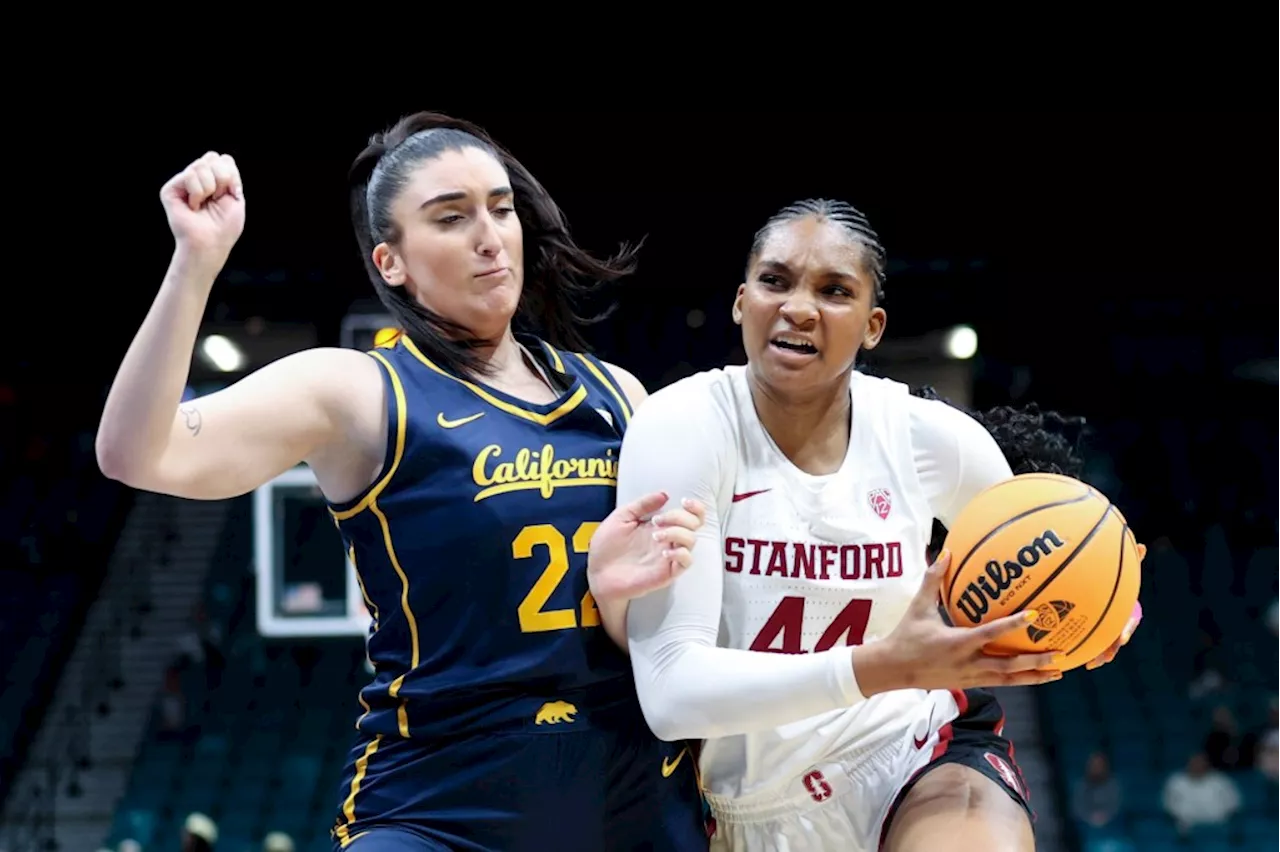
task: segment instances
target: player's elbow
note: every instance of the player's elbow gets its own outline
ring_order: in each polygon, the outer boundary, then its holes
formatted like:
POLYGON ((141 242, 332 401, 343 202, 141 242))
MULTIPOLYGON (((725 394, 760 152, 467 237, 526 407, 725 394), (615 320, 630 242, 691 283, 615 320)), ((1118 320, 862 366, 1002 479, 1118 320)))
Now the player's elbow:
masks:
POLYGON ((642 711, 647 724, 654 736, 663 741, 672 742, 693 737, 686 732, 685 727, 681 722, 681 716, 676 707, 660 698, 651 698, 647 700, 642 697, 640 702, 642 711))
POLYGON ((188 464, 178 464, 168 452, 158 459, 142 458, 132 449, 119 447, 99 437, 95 444, 95 453, 99 469, 105 477, 135 490, 194 500, 217 500, 238 496, 238 492, 221 486, 234 466, 225 465, 220 470, 210 470, 201 475, 188 464))
POLYGON ((95 456, 98 467, 103 476, 111 480, 122 481, 122 467, 120 459, 108 442, 104 440, 100 432, 95 441, 95 456))
POLYGON ((137 472, 138 466, 125 447, 121 446, 120 442, 112 440, 107 431, 99 431, 95 439, 95 455, 98 468, 105 478, 136 488, 137 472))
POLYGON ((703 739, 716 736, 716 732, 700 722, 704 718, 699 708, 674 684, 664 677, 650 678, 637 677, 637 693, 642 713, 651 732, 660 740, 671 742, 688 739, 703 739))

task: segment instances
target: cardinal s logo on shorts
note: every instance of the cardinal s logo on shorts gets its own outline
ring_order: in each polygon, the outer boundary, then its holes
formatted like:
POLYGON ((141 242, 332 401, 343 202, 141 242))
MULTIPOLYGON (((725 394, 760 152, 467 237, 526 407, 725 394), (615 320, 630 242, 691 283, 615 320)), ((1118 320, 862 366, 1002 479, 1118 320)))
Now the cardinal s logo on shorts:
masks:
POLYGON ((1004 759, 990 752, 985 752, 984 757, 987 763, 996 771, 1007 786, 1023 798, 1027 798, 1027 793, 1016 773, 1004 759))
POLYGON ((892 501, 890 492, 884 488, 878 488, 868 492, 868 502, 875 513, 883 520, 887 520, 892 508, 892 501))

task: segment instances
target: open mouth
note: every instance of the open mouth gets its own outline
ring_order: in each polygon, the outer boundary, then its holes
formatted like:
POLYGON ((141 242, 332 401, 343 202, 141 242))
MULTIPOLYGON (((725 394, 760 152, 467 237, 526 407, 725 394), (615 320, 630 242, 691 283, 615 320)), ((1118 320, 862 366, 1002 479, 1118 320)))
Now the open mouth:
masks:
POLYGON ((816 355, 819 351, 813 344, 800 338, 785 336, 781 336, 770 339, 770 345, 782 351, 804 355, 816 355))

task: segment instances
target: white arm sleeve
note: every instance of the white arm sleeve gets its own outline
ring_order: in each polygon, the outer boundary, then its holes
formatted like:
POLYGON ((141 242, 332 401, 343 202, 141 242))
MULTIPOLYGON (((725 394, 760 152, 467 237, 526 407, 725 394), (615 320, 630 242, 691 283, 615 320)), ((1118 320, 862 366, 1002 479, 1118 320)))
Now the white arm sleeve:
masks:
POLYGON ((722 512, 731 502, 737 453, 731 427, 706 384, 698 383, 687 389, 675 385, 650 397, 628 425, 620 460, 618 500, 621 505, 652 491, 664 491, 673 502, 688 496, 705 503, 707 520, 699 531, 692 566, 667 587, 630 602, 627 619, 629 646, 640 705, 651 730, 662 740, 715 738, 768 729, 855 704, 863 698, 857 687, 849 648, 804 655, 780 655, 717 647, 721 613, 723 570, 722 512))
POLYGON ((985 488, 1012 477, 1010 466, 990 432, 968 414, 941 401, 909 397, 911 437, 918 475, 935 517, 948 527, 971 500, 985 488))

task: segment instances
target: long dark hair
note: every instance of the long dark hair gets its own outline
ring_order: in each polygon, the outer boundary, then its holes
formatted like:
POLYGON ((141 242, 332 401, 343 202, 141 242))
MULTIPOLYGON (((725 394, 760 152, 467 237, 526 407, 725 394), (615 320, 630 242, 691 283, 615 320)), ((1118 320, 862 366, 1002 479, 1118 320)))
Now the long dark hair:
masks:
POLYGON ((624 243, 617 254, 606 260, 597 259, 574 243, 563 212, 533 175, 481 128, 469 122, 435 112, 420 112, 404 117, 386 131, 374 134, 349 171, 348 183, 352 222, 363 260, 380 301, 393 314, 408 338, 441 367, 459 374, 490 374, 491 366, 478 355, 475 348, 493 343, 479 339, 468 329, 424 307, 403 288, 386 285, 372 259, 373 248, 381 242, 394 243, 401 235, 389 211, 415 168, 447 151, 471 147, 487 152, 500 162, 508 173, 514 193, 514 206, 524 232, 525 270, 523 289, 515 320, 557 347, 581 351, 587 348, 579 329, 606 316, 608 310, 590 317, 579 314, 579 303, 603 286, 634 272, 641 241, 633 246, 624 243))

